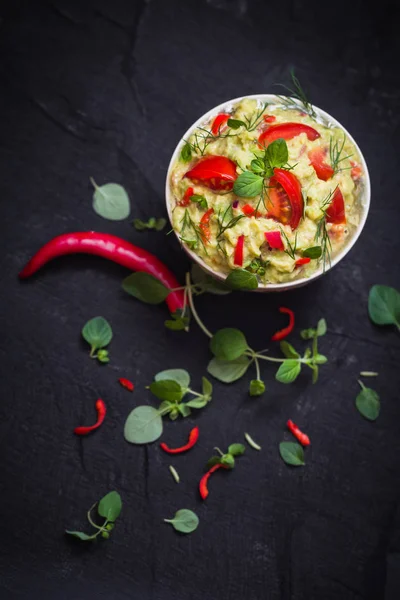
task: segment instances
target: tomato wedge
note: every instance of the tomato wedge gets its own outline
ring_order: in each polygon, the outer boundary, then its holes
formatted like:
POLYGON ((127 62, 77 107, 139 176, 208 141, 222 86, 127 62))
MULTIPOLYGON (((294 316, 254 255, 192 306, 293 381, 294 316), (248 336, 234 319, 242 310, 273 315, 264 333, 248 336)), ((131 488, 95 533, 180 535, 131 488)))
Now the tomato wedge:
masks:
POLYGON ((262 148, 264 148, 277 139, 282 138, 286 140, 289 140, 303 133, 306 133, 308 139, 312 141, 320 137, 320 135, 317 130, 307 125, 299 123, 294 123, 283 123, 276 125, 272 125, 261 134, 258 139, 258 145, 262 148))
POLYGON ((242 210, 243 214, 249 217, 254 216, 257 218, 261 217, 262 215, 262 213, 258 211, 257 211, 249 204, 247 204, 241 207, 241 212, 242 210))
POLYGON ((265 236, 266 240, 272 250, 273 249, 284 250, 284 244, 283 244, 280 231, 274 231, 270 232, 265 232, 265 236))
POLYGON ((339 187, 337 187, 334 193, 333 198, 326 212, 327 222, 337 224, 346 224, 345 208, 344 199, 341 191, 339 187))
POLYGON ((271 177, 269 185, 273 187, 269 191, 269 201, 267 204, 268 212, 267 217, 272 218, 286 225, 290 225, 293 230, 297 228, 303 215, 304 203, 300 183, 293 173, 287 170, 275 168, 273 177, 271 177))
POLYGON ((234 254, 234 264, 240 267, 244 264, 243 263, 244 241, 245 237, 244 235, 240 235, 238 238, 234 254))
POLYGON ((199 160, 192 169, 187 172, 184 176, 192 180, 194 183, 201 184, 213 190, 231 190, 237 177, 236 168, 236 164, 231 160, 223 156, 208 156, 199 160))
POLYGON ((222 113, 218 115, 217 115, 214 120, 211 127, 211 131, 213 135, 218 135, 220 131, 227 122, 230 117, 231 119, 231 114, 222 113))
POLYGON ((351 176, 353 180, 356 180, 360 178, 362 174, 362 169, 360 165, 353 161, 350 161, 351 167, 351 176))
POLYGON ((325 162, 326 154, 323 148, 319 147, 312 150, 308 152, 308 156, 309 160, 315 171, 317 176, 321 180, 326 181, 332 177, 334 173, 334 169, 329 165, 325 162))
POLYGON ((304 257, 300 258, 295 261, 295 265, 296 267, 304 265, 310 263, 311 259, 312 258, 307 257, 304 257))
POLYGON ((209 208, 206 212, 201 218, 199 227, 201 231, 204 243, 205 242, 209 242, 211 237, 210 224, 210 220, 211 216, 214 212, 214 208, 209 208))

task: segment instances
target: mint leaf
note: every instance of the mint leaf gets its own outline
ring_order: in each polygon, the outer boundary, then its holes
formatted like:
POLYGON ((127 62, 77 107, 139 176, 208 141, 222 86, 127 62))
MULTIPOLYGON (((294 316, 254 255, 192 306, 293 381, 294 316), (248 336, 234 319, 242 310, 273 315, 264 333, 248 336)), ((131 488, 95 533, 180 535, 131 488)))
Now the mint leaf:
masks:
POLYGON ((125 189, 120 184, 110 183, 100 186, 96 184, 93 178, 89 178, 95 189, 93 196, 93 208, 96 213, 102 217, 109 220, 122 220, 128 217, 130 213, 130 203, 128 195, 125 189))
POLYGON ((291 359, 287 359, 282 363, 277 372, 275 377, 279 381, 283 383, 292 383, 296 379, 299 374, 301 370, 301 364, 297 360, 291 359))
POLYGON ((368 303, 368 309, 370 318, 376 325, 388 325, 395 324, 400 330, 400 293, 395 289, 391 287, 383 285, 375 285, 370 289, 368 303))
POLYGON ((171 291, 166 287, 157 279, 148 273, 142 272, 137 272, 131 274, 123 280, 122 285, 124 291, 144 302, 150 304, 158 304, 164 301, 171 291))
POLYGON ((240 197, 250 198, 255 197, 261 194, 263 187, 263 177, 249 171, 245 171, 237 177, 234 184, 233 189, 234 194, 240 197))
POLYGON ((234 290, 248 290, 257 289, 258 285, 258 281, 256 275, 246 270, 247 269, 238 268, 231 271, 225 280, 225 284, 229 287, 234 290))
POLYGON ((219 330, 215 333, 210 342, 210 350, 217 358, 229 361, 239 358, 247 350, 248 346, 245 336, 240 330, 232 328, 226 328, 219 330))
POLYGON ((231 383, 241 378, 246 372, 251 361, 245 356, 241 356, 233 361, 228 361, 217 358, 213 358, 208 365, 207 370, 211 375, 220 381, 226 383, 231 383))
POLYGON ((300 466, 305 465, 303 448, 300 444, 293 442, 281 442, 279 445, 279 451, 282 458, 286 464, 293 466, 300 466))

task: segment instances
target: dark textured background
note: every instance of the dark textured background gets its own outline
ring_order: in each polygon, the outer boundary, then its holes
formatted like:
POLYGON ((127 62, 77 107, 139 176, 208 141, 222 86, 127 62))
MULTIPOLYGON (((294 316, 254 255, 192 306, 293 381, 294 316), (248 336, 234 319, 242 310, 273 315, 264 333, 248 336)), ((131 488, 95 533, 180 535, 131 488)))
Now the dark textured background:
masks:
POLYGON ((399 94, 398 47, 394 3, 379 2, 373 10, 361 1, 324 5, 301 1, 275 3, 239 0, 10 1, 0 3, 0 78, 1 296, 1 384, 0 418, 2 475, 1 505, 0 594, 2 599, 51 600, 122 599, 155 600, 294 600, 369 599, 399 598, 395 575, 399 562, 399 416, 398 379, 399 337, 393 329, 373 327, 366 312, 368 290, 374 282, 399 286, 398 253, 399 180, 398 155, 399 94), (118 181, 129 190, 135 217, 164 215, 163 185, 169 158, 180 136, 199 115, 220 102, 242 94, 275 91, 274 82, 286 82, 292 64, 315 104, 333 114, 356 138, 366 157, 372 180, 372 205, 365 231, 348 257, 324 278, 298 291, 273 296, 240 294, 227 298, 209 296, 198 299, 198 308, 209 328, 234 325, 244 329, 252 346, 265 347, 273 331, 285 323, 276 310, 280 304, 296 309, 297 331, 326 316, 329 334, 321 341, 321 351, 330 357, 315 387, 307 371, 290 387, 275 382, 271 366, 263 368, 268 390, 263 398, 252 399, 247 396, 247 378, 231 387, 216 383, 213 403, 191 420, 165 424, 165 441, 183 440, 195 421, 201 428, 200 442, 191 453, 172 460, 155 445, 143 448, 128 445, 123 438, 123 423, 133 406, 152 401, 145 387, 157 371, 170 367, 187 367, 198 387, 209 357, 206 339, 194 323, 188 335, 165 330, 166 308, 145 306, 123 294, 119 285, 127 271, 95 257, 69 257, 56 261, 29 282, 19 283, 15 275, 34 252, 51 237, 66 231, 93 229, 118 234, 158 254, 182 279, 188 262, 172 235, 136 232, 128 223, 105 222, 92 211, 89 175, 99 182, 118 181), (118 489, 124 501, 123 512, 112 539, 92 546, 64 538, 63 528, 84 528, 86 508, 110 489, 118 489), (259 454, 249 448, 233 472, 215 477, 207 503, 199 502, 196 483, 213 446, 242 440, 246 429, 264 448, 259 454), (79 332, 86 320, 100 313, 112 323, 115 337, 110 347, 111 363, 104 368, 90 359, 79 332), (289 469, 278 456, 278 442, 289 437, 284 428, 288 417, 300 423, 312 439, 305 468, 289 469), (366 422, 354 408, 359 370, 377 370, 380 376, 371 383, 382 397, 381 415, 375 423, 366 422), (161 521, 183 506, 198 512, 202 523, 194 535, 182 537, 161 521), (94 421, 94 400, 101 395, 110 409, 102 429, 82 441, 71 434, 75 426, 94 421), (137 384, 133 396, 116 384, 118 376, 130 377, 137 384), (172 462, 178 469, 183 483, 175 485, 166 467, 172 462))

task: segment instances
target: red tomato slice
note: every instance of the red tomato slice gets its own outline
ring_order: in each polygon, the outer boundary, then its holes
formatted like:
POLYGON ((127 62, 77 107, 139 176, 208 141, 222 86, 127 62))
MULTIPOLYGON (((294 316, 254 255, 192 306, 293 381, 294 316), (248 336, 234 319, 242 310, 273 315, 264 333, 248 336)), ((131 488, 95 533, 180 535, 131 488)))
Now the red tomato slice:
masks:
POLYGON ((293 173, 287 170, 275 168, 273 177, 270 178, 270 186, 274 186, 269 191, 269 201, 267 204, 268 212, 267 216, 275 219, 284 224, 290 225, 293 230, 297 228, 303 215, 304 203, 300 183, 293 173))
POLYGON ((337 224, 346 224, 345 208, 344 199, 339 187, 337 187, 334 193, 333 198, 326 212, 327 222, 337 224))
POLYGON ((231 190, 237 177, 236 168, 236 164, 231 160, 223 156, 208 156, 199 160, 191 170, 187 172, 184 176, 190 179, 195 183, 201 184, 213 190, 231 190))
POLYGON ((199 227, 202 233, 203 241, 207 243, 208 242, 209 242, 211 237, 210 224, 210 220, 211 216, 214 212, 214 208, 209 208, 206 212, 201 218, 199 227))
POLYGON ((334 173, 333 168, 325 162, 326 152, 320 147, 312 150, 308 152, 308 157, 319 179, 326 181, 332 177, 334 173))
POLYGON ((356 180, 360 178, 362 174, 362 169, 360 165, 353 161, 350 161, 351 167, 352 165, 351 172, 351 176, 353 180, 356 180))
POLYGON ((320 135, 317 130, 307 125, 299 123, 283 123, 276 125, 272 125, 261 134, 258 139, 258 145, 262 148, 266 147, 272 142, 279 138, 289 140, 303 133, 306 133, 308 139, 312 141, 320 137, 320 135))
POLYGON ((264 115, 263 118, 266 123, 271 123, 275 121, 276 119, 277 118, 273 115, 264 115))
POLYGON ((211 131, 213 135, 218 135, 220 131, 224 126, 227 122, 230 117, 231 119, 231 114, 220 113, 222 114, 217 115, 214 120, 211 127, 211 131))
POLYGON ((295 265, 296 267, 304 265, 310 263, 311 259, 312 258, 307 257, 304 257, 300 258, 295 261, 295 265))
POLYGON ((247 204, 243 206, 242 205, 241 209, 243 213, 244 214, 249 217, 254 216, 257 218, 262 217, 262 213, 258 211, 256 213, 255 209, 249 204, 247 204))
POLYGON ((193 194, 194 196, 194 188, 190 187, 185 191, 183 198, 182 199, 182 200, 177 202, 178 206, 182 206, 185 207, 189 205, 190 203, 190 198, 193 194))
POLYGON ((284 245, 282 241, 281 234, 279 231, 275 231, 271 232, 265 232, 265 237, 267 242, 272 249, 284 250, 284 245))
POLYGON ((245 237, 244 235, 240 235, 238 238, 234 254, 234 264, 240 267, 244 264, 243 263, 244 241, 245 237))

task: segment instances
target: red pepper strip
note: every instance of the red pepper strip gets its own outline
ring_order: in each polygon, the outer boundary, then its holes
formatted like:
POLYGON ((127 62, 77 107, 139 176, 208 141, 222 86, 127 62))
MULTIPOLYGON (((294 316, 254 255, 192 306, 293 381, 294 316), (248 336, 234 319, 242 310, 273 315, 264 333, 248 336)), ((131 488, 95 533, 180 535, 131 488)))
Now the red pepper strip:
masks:
POLYGON ((260 135, 258 139, 258 145, 262 148, 264 148, 277 139, 282 138, 286 140, 289 140, 303 133, 306 133, 308 139, 312 141, 320 137, 319 131, 307 125, 300 123, 291 122, 289 123, 283 123, 271 126, 260 135))
POLYGON ((190 449, 197 443, 199 436, 199 427, 195 426, 190 432, 187 444, 183 446, 176 448, 171 448, 164 442, 160 443, 161 449, 170 454, 178 454, 186 451, 190 449))
POLYGON ((222 113, 218 115, 217 115, 214 120, 211 127, 211 131, 214 136, 218 135, 223 127, 231 116, 230 114, 222 113))
POLYGON ((241 234, 238 238, 234 254, 234 264, 237 266, 241 267, 243 264, 243 258, 244 244, 245 236, 241 234))
POLYGON ((236 163, 224 156, 211 156, 211 155, 199 159, 195 165, 183 176, 190 179, 195 183, 201 184, 213 190, 231 190, 235 181, 237 178, 236 163))
MULTIPOLYGON (((131 270, 147 272, 156 278, 168 288, 178 288, 179 284, 172 272, 157 258, 150 253, 114 235, 90 231, 64 234, 54 238, 46 244, 37 252, 20 273, 19 277, 23 279, 29 277, 54 258, 68 254, 83 253, 98 255, 113 261, 131 270)), ((169 310, 173 313, 177 310, 183 310, 184 304, 184 297, 183 290, 169 293, 166 300, 169 310)))
POLYGON ((203 500, 205 500, 209 494, 208 485, 208 480, 210 476, 210 475, 220 468, 225 468, 223 464, 218 463, 210 468, 202 477, 199 484, 199 489, 200 495, 203 500))
POLYGON ((99 399, 96 402, 95 407, 97 411, 97 420, 95 424, 91 426, 85 427, 78 427, 73 430, 76 435, 86 435, 99 427, 103 423, 106 413, 106 406, 103 400, 99 399))
POLYGON ((307 446, 310 445, 310 440, 308 436, 301 431, 293 421, 289 420, 287 422, 287 426, 288 428, 291 432, 303 446, 307 446))
POLYGON ((275 121, 276 121, 276 117, 272 115, 264 115, 264 117, 263 118, 266 123, 271 123, 275 121))
POLYGON ((249 204, 247 204, 243 206, 242 205, 241 209, 244 214, 249 217, 254 216, 257 218, 262 217, 262 213, 258 211, 257 211, 249 204))
POLYGON ((265 232, 265 237, 267 242, 272 249, 284 250, 284 245, 282 241, 281 234, 279 231, 275 231, 271 232, 265 232))
POLYGON ((298 259, 295 261, 295 266, 301 266, 310 263, 311 259, 312 258, 307 257, 303 257, 298 259))
POLYGON ((289 314, 289 325, 286 327, 278 331, 272 336, 271 341, 280 341, 289 335, 292 331, 294 327, 295 321, 294 312, 290 309, 284 307, 280 307, 279 310, 282 313, 289 314))
POLYGON ((214 209, 210 207, 206 212, 201 218, 199 227, 202 233, 203 239, 205 242, 209 242, 211 237, 210 226, 209 227, 211 215, 214 213, 214 209))
POLYGON ((180 206, 185 207, 189 205, 191 196, 194 195, 194 189, 193 187, 189 187, 185 192, 183 197, 182 200, 177 202, 177 205, 180 206))
POLYGON ((122 387, 123 387, 129 391, 131 391, 131 393, 134 389, 134 384, 129 379, 123 378, 119 378, 119 380, 118 380, 122 387))

